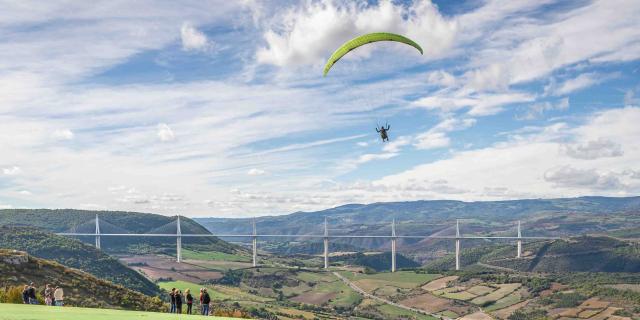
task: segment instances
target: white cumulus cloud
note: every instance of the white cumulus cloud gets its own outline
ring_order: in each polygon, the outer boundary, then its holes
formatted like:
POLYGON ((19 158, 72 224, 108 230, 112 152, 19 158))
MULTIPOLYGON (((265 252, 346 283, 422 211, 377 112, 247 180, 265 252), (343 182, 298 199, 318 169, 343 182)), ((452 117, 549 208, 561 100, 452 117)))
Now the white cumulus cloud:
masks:
POLYGON ((192 50, 205 50, 209 48, 213 45, 204 33, 196 29, 194 26, 187 22, 184 22, 181 28, 181 34, 182 48, 187 51, 192 50))
POLYGON ((161 123, 157 125, 157 135, 161 142, 166 142, 175 140, 175 136, 173 131, 172 130, 168 125, 164 123, 161 123))

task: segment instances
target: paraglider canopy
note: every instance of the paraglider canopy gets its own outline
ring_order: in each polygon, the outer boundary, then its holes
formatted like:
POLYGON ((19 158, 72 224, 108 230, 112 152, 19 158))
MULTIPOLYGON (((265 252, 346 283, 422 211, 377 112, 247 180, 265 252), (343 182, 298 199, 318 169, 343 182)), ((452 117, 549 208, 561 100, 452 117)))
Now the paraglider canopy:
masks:
POLYGON ((411 46, 417 49, 423 55, 423 50, 417 43, 410 39, 401 35, 390 33, 370 33, 352 39, 346 42, 335 51, 328 60, 324 68, 323 76, 326 76, 333 65, 345 55, 352 50, 369 43, 383 41, 391 41, 403 43, 411 46))

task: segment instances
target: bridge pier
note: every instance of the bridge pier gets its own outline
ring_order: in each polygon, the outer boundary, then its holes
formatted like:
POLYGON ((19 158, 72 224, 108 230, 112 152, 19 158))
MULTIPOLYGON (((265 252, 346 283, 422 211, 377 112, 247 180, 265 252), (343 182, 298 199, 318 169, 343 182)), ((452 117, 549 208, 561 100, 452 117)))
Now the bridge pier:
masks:
POLYGON ((455 270, 460 270, 460 238, 459 225, 459 221, 457 218, 456 223, 456 230, 455 249, 455 270))
POLYGON ((182 236, 181 230, 180 217, 178 214, 177 219, 177 227, 176 232, 177 244, 176 242, 177 247, 176 250, 177 250, 176 254, 177 258, 177 263, 181 263, 182 261, 182 253, 181 255, 182 247, 182 239, 181 234, 182 236))
POLYGON ((95 223, 95 246, 97 249, 101 249, 101 242, 100 233, 101 235, 99 224, 99 218, 98 214, 96 214, 95 223))
POLYGON ((522 239, 521 230, 521 225, 520 221, 518 221, 517 230, 517 234, 518 238, 517 243, 517 258, 521 258, 522 254, 522 242, 521 237, 522 239))
POLYGON ((391 272, 395 272, 396 270, 396 241, 395 222, 395 218, 392 222, 392 229, 391 248, 391 272))
POLYGON ((323 240, 324 244, 324 269, 328 269, 329 265, 329 245, 328 230, 327 219, 325 216, 324 229, 324 236, 323 240))
POLYGON ((252 247, 252 265, 253 267, 257 267, 257 237, 256 226, 255 217, 253 220, 253 228, 252 247))

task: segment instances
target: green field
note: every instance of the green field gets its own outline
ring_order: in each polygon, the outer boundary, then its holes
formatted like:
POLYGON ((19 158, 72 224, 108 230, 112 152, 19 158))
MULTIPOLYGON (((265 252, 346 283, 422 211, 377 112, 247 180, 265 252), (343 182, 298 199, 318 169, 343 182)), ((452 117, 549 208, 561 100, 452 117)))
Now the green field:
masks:
POLYGON ((223 261, 246 262, 250 262, 252 257, 235 254, 230 254, 221 252, 195 251, 187 249, 182 249, 182 257, 185 259, 199 260, 218 261, 223 261))
POLYGON ((48 320, 52 319, 59 320, 73 320, 80 319, 103 320, 139 320, 188 319, 234 319, 223 317, 206 317, 191 315, 178 315, 163 313, 142 312, 107 309, 78 308, 68 307, 50 307, 39 305, 5 304, 0 304, 0 320, 48 320))
POLYGON ((414 287, 429 282, 441 276, 438 274, 424 274, 416 273, 412 271, 400 271, 393 273, 388 272, 372 274, 362 274, 344 271, 338 273, 346 278, 352 281, 366 279, 386 281, 400 283, 410 284, 414 287))

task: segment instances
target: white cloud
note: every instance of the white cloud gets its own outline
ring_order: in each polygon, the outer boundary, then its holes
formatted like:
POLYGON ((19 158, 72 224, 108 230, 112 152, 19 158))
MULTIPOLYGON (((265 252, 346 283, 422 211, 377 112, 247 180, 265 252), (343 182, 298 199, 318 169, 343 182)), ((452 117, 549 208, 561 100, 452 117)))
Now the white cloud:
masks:
POLYGON ((448 132, 463 130, 473 126, 476 122, 476 120, 472 118, 458 119, 460 118, 447 118, 426 132, 419 134, 415 137, 413 145, 418 149, 424 150, 441 148, 450 146, 451 140, 447 135, 448 132))
POLYGON ((492 115, 501 112, 505 106, 518 103, 534 101, 535 96, 527 93, 481 94, 477 94, 469 95, 462 91, 448 92, 450 91, 443 91, 433 95, 418 99, 412 103, 413 106, 425 108, 431 110, 439 110, 446 113, 468 108, 468 114, 474 116, 483 116, 492 115))
POLYGON ((53 137, 58 140, 72 140, 74 137, 74 133, 69 129, 57 129, 59 130, 55 130, 53 134, 53 137))
POLYGON ((582 144, 566 144, 561 147, 562 152, 573 158, 587 160, 592 160, 607 157, 619 157, 624 155, 621 145, 614 142, 608 139, 601 138, 597 140, 588 141, 582 144))
POLYGON ((447 72, 442 70, 438 70, 438 71, 429 72, 427 75, 427 81, 429 84, 436 85, 444 87, 452 87, 456 84, 456 80, 454 76, 451 74, 447 72))
POLYGON ((417 135, 415 139, 414 146, 418 149, 426 150, 446 147, 450 145, 450 138, 446 136, 445 132, 428 132, 417 135))
POLYGON ((2 173, 5 175, 11 176, 18 175, 22 173, 22 169, 20 167, 16 166, 12 166, 10 167, 2 168, 2 173))
POLYGON ((630 167, 640 162, 640 150, 636 148, 640 127, 634 124, 640 122, 640 108, 625 108, 605 111, 594 114, 586 123, 573 128, 563 124, 555 124, 549 127, 537 128, 517 133, 505 141, 480 149, 456 152, 449 158, 418 166, 402 173, 394 174, 373 182, 378 185, 384 185, 391 191, 410 180, 419 181, 435 181, 441 179, 446 179, 450 187, 467 191, 456 195, 428 192, 399 192, 385 196, 376 193, 375 196, 383 196, 385 201, 429 198, 442 199, 479 200, 508 199, 527 197, 561 197, 591 195, 595 193, 603 195, 633 195, 640 191, 640 181, 633 177, 638 168, 630 167), (580 156, 592 158, 588 161, 576 161, 575 154, 569 155, 563 151, 567 140, 584 141, 580 148, 573 146, 580 156), (616 148, 606 143, 600 143, 607 140, 616 142, 625 153, 617 156, 610 156, 617 153, 616 148), (606 145, 603 151, 595 146, 606 145), (600 141, 594 144, 587 141, 600 141))
POLYGON ((407 136, 400 136, 384 144, 383 151, 387 152, 388 153, 395 153, 399 152, 402 147, 411 144, 411 137, 407 136))
POLYGON ((535 103, 528 107, 527 112, 522 116, 516 116, 517 119, 522 120, 530 120, 537 119, 543 116, 546 112, 553 111, 557 111, 566 110, 570 107, 569 98, 564 98, 560 100, 552 103, 548 101, 535 103))
MULTIPOLYGON (((263 36, 267 44, 264 48, 259 48, 256 56, 258 62, 281 66, 319 63, 326 59, 338 46, 355 36, 379 30, 404 34, 422 44, 426 57, 436 57, 452 45, 456 31, 456 23, 442 16, 430 1, 418 1, 407 6, 396 5, 390 1, 382 1, 377 4, 367 4, 363 2, 343 2, 326 0, 318 2, 305 2, 298 7, 293 7, 274 17, 268 22, 268 29, 263 36)), ((367 49, 363 48, 358 53, 366 55, 367 49)))
POLYGON ((608 190, 615 190, 621 188, 622 185, 619 179, 615 174, 607 173, 600 173, 593 169, 577 169, 567 165, 551 169, 544 174, 545 181, 552 182, 556 187, 571 188, 582 188, 608 190))
POLYGON ((204 33, 196 29, 194 26, 187 22, 182 24, 181 31, 181 36, 182 46, 183 50, 205 50, 212 47, 213 45, 204 33))
POLYGON ((397 156, 399 154, 395 153, 383 153, 379 154, 364 154, 358 157, 357 161, 356 159, 356 164, 363 164, 371 161, 378 160, 385 160, 390 159, 397 156))
POLYGON ((247 173, 247 175, 252 176, 258 176, 266 174, 266 171, 261 169, 255 168, 251 168, 247 173))
POLYGON ((157 135, 160 140, 160 141, 164 142, 173 141, 175 138, 174 132, 172 130, 168 125, 164 123, 161 123, 157 125, 157 135))
POLYGON ((361 147, 366 147, 370 144, 369 143, 365 141, 362 141, 358 142, 355 144, 361 147))

